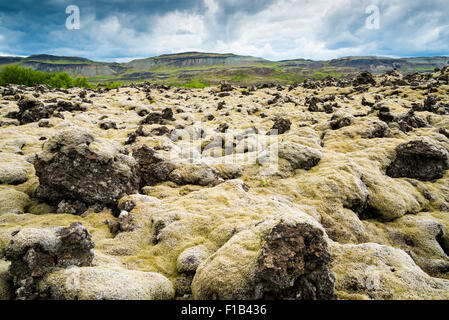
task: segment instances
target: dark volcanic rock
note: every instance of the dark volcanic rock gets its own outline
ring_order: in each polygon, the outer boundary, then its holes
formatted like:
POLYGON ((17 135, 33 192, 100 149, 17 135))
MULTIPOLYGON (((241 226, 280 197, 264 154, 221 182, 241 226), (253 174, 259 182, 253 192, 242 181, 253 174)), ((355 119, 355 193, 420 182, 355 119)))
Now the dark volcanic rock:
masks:
POLYGON ((134 150, 133 153, 134 158, 136 159, 138 163, 143 185, 154 185, 160 182, 166 181, 170 173, 174 170, 174 166, 163 157, 159 154, 153 149, 145 145, 144 145, 139 148, 134 150))
POLYGON ((390 109, 387 107, 381 107, 378 114, 378 118, 383 121, 387 123, 391 122, 394 120, 394 116, 391 113, 390 109))
POLYGON ((277 135, 278 134, 282 134, 290 130, 291 125, 291 121, 287 119, 281 118, 277 118, 274 123, 268 134, 276 134, 276 133, 271 133, 271 130, 277 130, 277 135))
POLYGON ((67 227, 60 227, 53 230, 35 229, 30 229, 26 228, 14 234, 8 246, 4 249, 3 256, 11 262, 9 270, 15 289, 17 299, 31 299, 46 298, 45 294, 39 293, 37 286, 38 282, 48 273, 58 268, 66 268, 70 266, 91 266, 94 256, 93 248, 96 245, 92 242, 90 233, 87 230, 80 222, 76 222, 67 227))
POLYGON ((114 142, 102 139, 95 139, 89 131, 76 128, 61 131, 49 139, 43 146, 43 152, 37 156, 34 164, 40 183, 37 192, 37 198, 56 204, 63 200, 71 202, 79 201, 89 205, 99 204, 114 208, 118 200, 125 195, 137 193, 140 183, 140 178, 136 161, 123 153, 120 146, 114 142))
POLYGON ((79 103, 73 103, 69 101, 64 100, 60 100, 59 102, 58 100, 56 107, 56 111, 66 111, 70 112, 75 111, 85 111, 85 108, 81 107, 79 103))
POLYGON ((173 112, 171 108, 166 108, 161 112, 154 112, 149 114, 146 118, 142 120, 141 124, 158 124, 163 125, 167 123, 167 121, 172 121, 176 120, 173 117, 173 112))
POLYGON ((18 101, 19 111, 17 117, 21 124, 25 124, 29 123, 36 122, 42 119, 46 119, 50 118, 54 111, 54 107, 48 106, 47 107, 41 102, 36 99, 32 98, 25 98, 18 101))
POLYGON ((384 122, 382 121, 376 120, 372 120, 368 128, 361 133, 361 137, 366 139, 381 138, 390 137, 391 135, 389 126, 384 122))
POLYGON ((14 116, 19 120, 21 124, 25 124, 29 123, 36 122, 42 119, 47 119, 58 114, 63 111, 81 111, 86 110, 78 104, 74 104, 69 101, 61 100, 56 104, 52 104, 46 105, 34 98, 27 97, 19 100, 18 104, 19 108, 19 112, 14 116))
POLYGON ((370 85, 375 86, 376 84, 376 82, 374 78, 371 73, 367 71, 363 71, 357 75, 353 81, 353 85, 355 86, 362 85, 370 85))
POLYGON ((410 110, 409 112, 400 116, 396 119, 396 121, 399 125, 400 129, 404 132, 408 132, 414 129, 415 128, 423 128, 428 126, 426 122, 421 118, 415 115, 413 110, 410 110))
POLYGON ((168 135, 170 133, 170 129, 169 129, 165 126, 160 126, 162 127, 157 127, 151 130, 151 133, 154 135, 159 136, 168 135))
POLYGON ((431 181, 441 178, 449 167, 447 151, 432 144, 419 140, 409 142, 399 145, 396 149, 396 158, 393 162, 387 169, 387 175, 394 178, 405 177, 426 181, 431 181))
POLYGON ((149 133, 146 133, 142 125, 140 125, 136 131, 129 133, 128 136, 127 140, 125 141, 125 145, 131 144, 135 142, 137 138, 137 137, 141 136, 145 137, 149 136, 149 133))
POLYGON ((117 129, 117 124, 114 122, 110 120, 104 120, 106 121, 102 121, 99 126, 100 126, 101 129, 106 130, 113 129, 117 129))
POLYGON ((322 103, 323 101, 320 99, 314 96, 310 97, 307 97, 305 103, 308 108, 308 111, 313 112, 318 112, 319 110, 318 103, 322 103))
POLYGON ((70 201, 62 200, 58 205, 56 213, 73 214, 79 214, 84 213, 87 209, 87 205, 80 201, 70 201))
POLYGON ((290 226, 285 223, 278 223, 266 238, 258 262, 257 278, 256 283, 262 299, 297 299, 301 300, 334 299, 334 287, 335 277, 329 267, 331 256, 329 246, 323 237, 325 232, 306 223, 302 223, 295 226, 290 226))
POLYGON ((337 130, 344 127, 349 126, 352 124, 352 119, 349 117, 343 117, 333 116, 331 119, 330 126, 332 130, 337 130))

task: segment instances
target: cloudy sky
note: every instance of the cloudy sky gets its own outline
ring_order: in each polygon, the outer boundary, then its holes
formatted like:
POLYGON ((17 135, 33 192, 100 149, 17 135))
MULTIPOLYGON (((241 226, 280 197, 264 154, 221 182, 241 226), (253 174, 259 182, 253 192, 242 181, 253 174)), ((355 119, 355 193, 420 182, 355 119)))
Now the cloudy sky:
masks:
POLYGON ((185 51, 228 52, 245 55, 251 55, 273 60, 300 58, 317 59, 329 59, 352 55, 417 56, 449 55, 449 0, 228 0, 103 0, 99 1, 77 0, 0 0, 0 55, 27 55, 41 53, 61 55, 81 56, 96 60, 111 61, 127 61, 131 59, 185 51), (68 5, 77 5, 80 13, 80 28, 68 30, 65 21, 74 22, 65 11, 68 5))

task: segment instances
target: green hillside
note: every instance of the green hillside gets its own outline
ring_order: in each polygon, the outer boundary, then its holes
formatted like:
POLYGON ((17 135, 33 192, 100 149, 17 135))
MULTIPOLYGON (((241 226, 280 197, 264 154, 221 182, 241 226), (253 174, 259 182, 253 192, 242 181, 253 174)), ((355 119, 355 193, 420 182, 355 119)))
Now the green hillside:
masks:
POLYGON ((44 54, 34 55, 27 57, 0 57, 0 67, 18 64, 19 66, 50 73, 65 72, 74 77, 84 76, 92 83, 117 81, 130 82, 136 82, 145 80, 183 86, 215 84, 222 80, 226 80, 232 83, 244 85, 263 82, 273 82, 284 84, 303 81, 308 78, 320 79, 328 76, 339 77, 365 70, 377 74, 396 68, 404 73, 423 72, 429 72, 448 65, 449 57, 428 57, 398 58, 367 56, 363 57, 346 57, 325 61, 318 61, 303 59, 297 59, 278 61, 270 61, 265 59, 249 56, 242 56, 230 53, 223 54, 219 53, 185 52, 174 54, 166 54, 154 57, 133 60, 127 63, 114 63, 93 61, 82 57, 56 56, 44 54))

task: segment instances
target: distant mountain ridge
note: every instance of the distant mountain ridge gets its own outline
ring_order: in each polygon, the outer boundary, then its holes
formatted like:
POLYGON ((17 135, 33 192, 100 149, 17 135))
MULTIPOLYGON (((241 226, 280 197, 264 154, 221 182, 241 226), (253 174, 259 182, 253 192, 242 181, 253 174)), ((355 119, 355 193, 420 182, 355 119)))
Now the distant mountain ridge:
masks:
POLYGON ((261 80, 273 80, 284 82, 300 81, 309 77, 320 78, 328 75, 339 76, 365 70, 375 73, 381 73, 396 68, 405 73, 422 72, 429 72, 437 68, 441 68, 449 64, 449 57, 440 56, 432 57, 392 58, 388 57, 366 56, 345 57, 326 61, 322 60, 294 59, 289 60, 273 61, 250 56, 244 56, 228 53, 183 52, 175 54, 166 54, 154 57, 133 60, 127 63, 106 62, 96 61, 81 57, 59 56, 44 54, 32 55, 28 57, 0 57, 0 68, 6 65, 18 64, 23 67, 46 72, 66 72, 73 76, 87 76, 91 81, 100 80, 159 80, 164 81, 187 80, 195 78, 204 78, 210 81, 220 78, 237 81, 261 80))

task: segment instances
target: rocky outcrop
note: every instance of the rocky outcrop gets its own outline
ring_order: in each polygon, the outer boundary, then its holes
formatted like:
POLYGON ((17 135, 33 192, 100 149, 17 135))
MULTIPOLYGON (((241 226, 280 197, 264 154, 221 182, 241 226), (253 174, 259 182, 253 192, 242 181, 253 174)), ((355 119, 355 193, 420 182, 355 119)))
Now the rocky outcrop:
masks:
POLYGON ((258 260, 258 266, 256 282, 263 299, 274 299, 325 300, 334 299, 333 291, 335 278, 329 268, 331 257, 328 244, 325 239, 323 231, 306 223, 299 224, 292 226, 284 223, 280 223, 274 227, 265 239, 261 255, 258 260))
POLYGON ((58 268, 66 268, 70 266, 90 266, 94 257, 93 250, 94 244, 91 240, 91 234, 79 223, 74 223, 66 228, 62 227, 51 230, 25 228, 13 234, 11 241, 5 249, 3 253, 4 258, 12 262, 9 268, 9 273, 15 288, 15 293, 18 299, 29 299, 46 298, 45 293, 39 292, 38 283, 45 275, 58 268))
POLYGON ((64 201, 74 202, 79 201, 88 206, 97 204, 111 207, 115 207, 118 200, 125 195, 135 193, 139 190, 140 180, 137 162, 132 158, 123 153, 120 146, 114 142, 95 138, 89 131, 77 128, 72 128, 61 131, 49 139, 43 146, 43 152, 36 157, 34 164, 40 184, 37 193, 38 198, 55 204, 64 201))
POLYGON ((153 149, 145 145, 133 150, 133 156, 138 163, 143 185, 153 185, 167 180, 170 174, 175 168, 175 166, 164 158, 163 156, 159 154, 153 149))
POLYGON ((328 241, 324 231, 318 223, 300 213, 290 216, 283 216, 262 221, 260 225, 239 233, 232 238, 213 255, 200 265, 193 280, 192 287, 193 297, 200 299, 297 299, 301 300, 320 299, 334 299, 334 276, 329 267, 331 257, 328 241))
POLYGON ((25 124, 29 123, 36 122, 43 119, 47 119, 61 111, 79 111, 86 110, 79 103, 75 104, 68 101, 58 101, 57 104, 45 104, 33 97, 24 97, 18 101, 19 111, 12 116, 19 120, 21 124, 25 124))
POLYGON ((291 121, 287 119, 281 118, 277 118, 274 122, 274 123, 268 134, 283 134, 288 131, 290 130, 291 125, 291 121))
POLYGON ((420 140, 417 140, 399 145, 396 149, 396 158, 387 169, 387 175, 394 178, 405 177, 426 181, 430 181, 438 179, 442 177, 447 169, 449 169, 448 152, 444 149, 433 144, 420 140))

